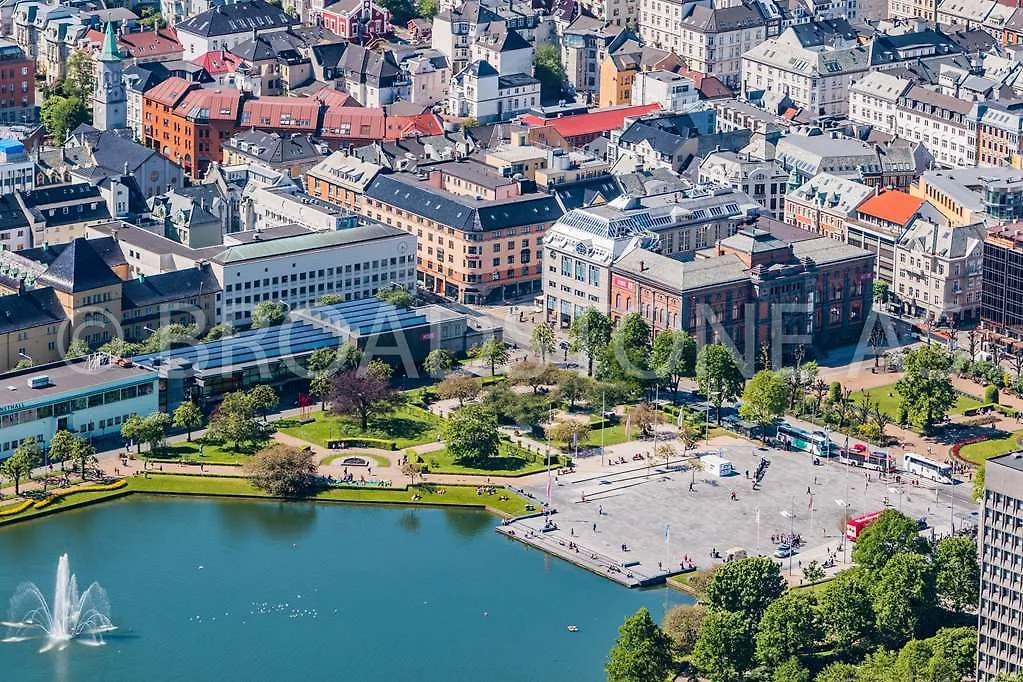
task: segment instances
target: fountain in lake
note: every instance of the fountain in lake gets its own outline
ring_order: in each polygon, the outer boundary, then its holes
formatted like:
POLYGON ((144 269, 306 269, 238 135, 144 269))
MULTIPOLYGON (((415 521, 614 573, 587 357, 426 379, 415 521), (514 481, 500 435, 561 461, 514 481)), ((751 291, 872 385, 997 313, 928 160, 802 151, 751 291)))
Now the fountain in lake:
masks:
POLYGON ((115 629, 109 617, 110 608, 106 593, 100 585, 94 582, 80 594, 75 577, 70 571, 68 555, 63 553, 58 562, 52 606, 48 605, 42 593, 34 583, 23 583, 17 589, 10 602, 10 621, 0 622, 10 630, 3 642, 14 642, 43 637, 47 640, 40 651, 45 651, 55 648, 63 649, 73 638, 89 645, 103 645, 103 634, 115 629))

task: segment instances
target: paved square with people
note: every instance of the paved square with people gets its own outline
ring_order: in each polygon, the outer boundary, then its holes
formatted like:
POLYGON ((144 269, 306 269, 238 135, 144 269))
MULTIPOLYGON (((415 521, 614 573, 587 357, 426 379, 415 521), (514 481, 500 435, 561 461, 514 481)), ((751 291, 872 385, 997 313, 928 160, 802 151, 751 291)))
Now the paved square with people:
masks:
MULTIPOLYGON (((542 533, 543 519, 531 519, 522 525, 525 532, 544 541, 532 543, 573 550, 583 564, 590 557, 627 566, 640 580, 678 571, 686 559, 703 569, 726 558, 728 549, 741 548, 751 555, 772 555, 780 535, 801 535, 802 547, 792 560, 792 573, 798 582, 802 565, 813 559, 823 562, 833 555, 836 570, 843 567, 842 537, 845 519, 886 508, 884 503, 915 518, 925 517, 936 534, 948 533, 953 512, 958 526, 964 522, 963 515, 973 510, 968 481, 955 486, 953 507, 948 487, 921 480, 918 486, 903 476, 902 483, 880 480, 878 472, 844 465, 833 459, 816 465, 807 453, 764 449, 734 438, 718 438, 696 449, 700 454, 718 454, 731 462, 736 474, 719 478, 704 470, 693 473, 679 456, 656 464, 632 459, 633 454, 652 451, 651 443, 628 443, 608 449, 603 463, 593 457, 582 460, 576 473, 552 476, 551 487, 557 530, 542 533), (754 490, 752 478, 762 457, 770 461, 762 481, 754 490), (626 462, 608 465, 608 458, 626 462)), ((526 488, 539 500, 547 499, 547 485, 542 481, 526 488)), ((779 559, 788 574, 788 559, 779 559)))

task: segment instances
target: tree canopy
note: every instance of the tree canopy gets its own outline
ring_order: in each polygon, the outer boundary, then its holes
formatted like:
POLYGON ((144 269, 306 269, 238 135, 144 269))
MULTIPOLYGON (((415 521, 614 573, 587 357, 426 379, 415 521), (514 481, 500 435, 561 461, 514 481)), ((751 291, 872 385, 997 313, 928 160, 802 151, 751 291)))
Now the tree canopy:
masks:
POLYGON ((583 352, 587 358, 587 375, 592 377, 594 360, 602 350, 606 348, 611 339, 612 325, 609 317, 593 307, 589 307, 574 318, 569 331, 573 350, 583 352))
POLYGON ((812 593, 802 592, 791 592, 782 596, 767 607, 760 621, 756 636, 756 657, 762 663, 770 667, 777 666, 788 659, 794 657, 799 658, 812 650, 823 636, 823 632, 816 608, 816 599, 812 593))
POLYGON ((491 370, 491 376, 495 376, 497 365, 503 365, 508 362, 509 354, 506 346, 502 341, 492 336, 480 345, 473 348, 470 352, 471 357, 479 360, 489 366, 491 370))
POLYGON ((361 430, 365 432, 368 428, 369 419, 376 415, 385 414, 393 410, 397 396, 387 380, 375 375, 368 370, 352 370, 336 374, 331 381, 332 386, 329 397, 330 409, 333 414, 344 416, 355 414, 359 418, 361 430))
POLYGON ((745 380, 737 360, 732 352, 721 344, 706 344, 698 353, 696 365, 696 377, 700 390, 716 408, 718 424, 720 424, 722 404, 738 397, 743 390, 745 380))
POLYGON ((256 304, 251 313, 251 325, 253 329, 279 326, 287 320, 288 312, 287 306, 284 303, 267 300, 256 304))
POLYGON ((672 668, 672 660, 670 652, 671 641, 652 619, 647 608, 641 608, 635 615, 628 617, 619 629, 619 635, 605 667, 608 682, 663 682, 672 668))
POLYGON ((905 375, 897 382, 895 388, 901 398, 901 404, 905 408, 912 423, 920 428, 929 429, 935 421, 941 420, 955 403, 956 397, 950 378, 952 362, 946 353, 936 345, 926 345, 905 353, 904 360, 905 375))
POLYGON ((500 442, 496 415, 484 405, 470 405, 460 408, 451 414, 444 428, 444 439, 450 452, 456 461, 479 465, 498 454, 500 442))
POLYGON ((244 470, 255 487, 279 497, 296 497, 305 494, 311 486, 316 469, 311 448, 300 449, 279 443, 275 443, 254 454, 244 465, 244 470))
POLYGON ((742 396, 742 404, 739 411, 741 416, 745 419, 760 424, 770 424, 775 418, 784 414, 789 396, 789 387, 781 376, 776 372, 769 370, 762 370, 753 376, 744 389, 742 396))
POLYGON ((938 595, 955 611, 961 611, 978 603, 980 573, 976 541, 969 538, 952 536, 942 539, 937 545, 934 552, 934 561, 936 569, 936 587, 938 595))
POLYGON ((534 56, 534 77, 540 81, 541 90, 540 95, 541 103, 554 103, 562 98, 564 85, 566 81, 566 75, 560 52, 556 46, 550 42, 541 42, 536 45, 534 56))
POLYGON ((702 623, 690 660, 692 664, 713 682, 738 682, 753 665, 754 653, 754 644, 749 620, 742 614, 730 611, 712 610, 702 623))
POLYGON ((852 558, 855 563, 870 569, 882 569, 890 558, 901 552, 911 552, 922 553, 926 552, 926 543, 919 535, 919 529, 915 520, 894 509, 888 509, 875 520, 866 526, 859 534, 852 550, 852 558))
POLYGON ((682 378, 695 376, 695 369, 697 353, 696 341, 685 331, 667 330, 655 335, 652 346, 651 364, 658 379, 676 392, 682 378))
POLYGON ((32 469, 41 463, 42 455, 41 449, 34 438, 24 438, 17 446, 12 454, 0 463, 0 472, 14 483, 15 495, 20 495, 20 483, 23 478, 29 475, 32 469))
POLYGON ((786 584, 778 566, 773 560, 765 557, 748 557, 726 563, 717 570, 708 587, 706 597, 711 608, 739 613, 750 619, 750 623, 758 623, 767 606, 784 593, 786 584))

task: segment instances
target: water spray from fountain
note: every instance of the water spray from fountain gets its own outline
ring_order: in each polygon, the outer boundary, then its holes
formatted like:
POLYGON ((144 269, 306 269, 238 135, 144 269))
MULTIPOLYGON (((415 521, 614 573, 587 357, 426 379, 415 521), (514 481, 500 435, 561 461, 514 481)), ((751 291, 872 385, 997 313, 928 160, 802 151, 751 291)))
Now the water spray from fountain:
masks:
POLYGON ((1 622, 9 631, 3 642, 16 642, 40 638, 47 640, 41 650, 64 649, 72 639, 93 646, 103 644, 103 634, 116 629, 109 617, 110 609, 105 590, 95 581, 79 595, 76 578, 70 571, 68 555, 63 553, 58 562, 52 606, 48 604, 37 586, 31 582, 20 584, 10 602, 10 620, 1 622))

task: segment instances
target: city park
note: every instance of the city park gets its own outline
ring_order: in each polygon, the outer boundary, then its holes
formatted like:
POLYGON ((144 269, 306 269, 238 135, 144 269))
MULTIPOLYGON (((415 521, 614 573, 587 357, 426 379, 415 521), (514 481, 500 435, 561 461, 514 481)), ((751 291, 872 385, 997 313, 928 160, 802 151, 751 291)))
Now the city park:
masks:
POLYGON ((503 518, 502 528, 540 523, 534 544, 559 557, 582 546, 626 569, 635 551, 673 585, 697 596, 698 603, 675 606, 658 626, 644 609, 626 621, 605 668, 611 680, 656 680, 683 671, 713 679, 917 680, 921 670, 968 671, 976 632, 968 626, 977 583, 976 548, 970 534, 956 533, 954 490, 950 488, 951 521, 943 538, 920 536, 916 517, 925 494, 881 483, 864 489, 861 511, 869 511, 870 495, 887 510, 850 548, 842 537, 853 506, 848 466, 813 467, 813 458, 782 453, 750 440, 784 416, 829 433, 833 441, 916 448, 938 459, 955 458, 962 480, 982 481, 983 459, 1016 448, 1016 398, 1007 394, 1021 379, 930 343, 869 358, 858 367, 821 368, 797 347, 786 366, 773 367, 765 350, 748 382, 738 358, 722 344, 697 345, 685 332, 652 333, 639 315, 626 316, 616 327, 601 313, 589 309, 570 329, 570 347, 586 364, 581 370, 555 361, 559 346, 552 327, 538 324, 528 353, 491 339, 460 360, 443 350, 432 351, 421 367, 433 379, 412 390, 397 391, 390 366, 348 347, 318 351, 308 360, 311 377, 303 407, 282 409, 277 393, 267 385, 228 395, 208 418, 193 404, 127 421, 122 430, 126 446, 101 453, 72 433, 59 432, 45 453, 28 440, 0 468, 10 485, 0 506, 1 525, 138 493, 483 508, 503 518), (756 497, 703 476, 700 454, 748 451, 752 468, 761 457, 772 461, 767 486, 781 498, 751 509, 745 502, 756 497), (827 552, 802 552, 796 570, 761 554, 761 506, 783 512, 765 527, 763 542, 800 522, 808 537, 821 525, 827 552), (754 524, 714 524, 697 531, 695 519, 712 508, 704 496, 680 516, 667 513, 674 499, 704 491, 714 496, 712 519, 755 515, 756 538, 735 538, 754 524), (835 494, 847 500, 813 520, 814 498, 835 494), (641 534, 694 547, 679 560, 641 534), (580 491, 594 538, 576 537, 580 491), (723 564, 716 549, 740 541, 751 549, 723 564), (602 496, 604 480, 629 480, 618 495, 602 496), (795 499, 807 482, 810 514, 797 513, 795 499), (737 417, 723 420, 721 415, 736 403, 737 417), (979 396, 969 389, 978 380, 986 383, 979 396), (595 539, 609 527, 614 539, 595 539), (688 526, 704 537, 687 539, 688 526), (619 504, 626 521, 617 529, 619 504))

